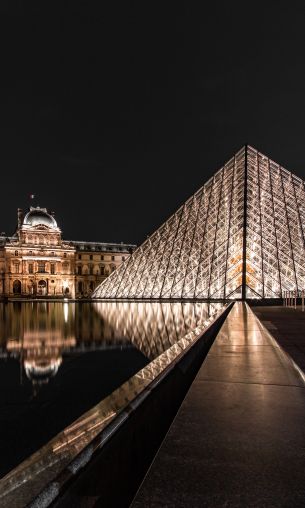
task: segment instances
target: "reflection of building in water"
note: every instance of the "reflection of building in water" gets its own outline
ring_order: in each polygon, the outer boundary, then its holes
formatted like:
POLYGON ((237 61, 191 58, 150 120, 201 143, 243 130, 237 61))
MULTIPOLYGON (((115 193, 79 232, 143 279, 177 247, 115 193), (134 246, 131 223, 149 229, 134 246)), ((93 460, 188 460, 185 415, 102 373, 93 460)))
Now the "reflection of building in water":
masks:
POLYGON ((27 377, 35 383, 41 384, 47 382, 50 378, 55 376, 62 361, 62 354, 64 350, 72 348, 77 344, 74 336, 63 337, 60 330, 53 330, 49 331, 45 330, 33 330, 25 332, 23 338, 18 340, 12 338, 8 338, 7 343, 7 350, 10 352, 20 353, 27 377))
POLYGON ((13 302, 0 305, 0 352, 2 357, 12 356, 20 359, 27 376, 35 384, 45 383, 56 374, 63 360, 63 355, 66 357, 91 351, 114 348, 136 347, 150 360, 154 359, 196 327, 202 325, 221 305, 216 303, 173 302, 169 303, 149 302, 107 302, 74 304, 70 303, 40 302, 13 302))
POLYGON ((8 237, 1 233, 0 238, 0 296, 29 297, 74 297, 89 296, 95 288, 99 284, 127 258, 134 249, 134 245, 94 242, 67 241, 62 239, 62 233, 56 222, 53 212, 49 213, 46 208, 32 207, 24 215, 21 209, 18 209, 16 230, 13 236, 8 237))
POLYGON ((63 360, 63 355, 67 356, 91 351, 104 349, 128 347, 130 343, 128 339, 116 334, 114 328, 94 309, 90 303, 77 304, 48 302, 12 302, 5 305, 0 303, 0 353, 2 358, 11 357, 19 358, 27 376, 32 382, 41 384, 47 382, 50 378, 55 376, 63 360))
POLYGON ((6 338, 6 349, 9 354, 13 356, 19 357, 27 376, 35 384, 42 384, 47 382, 51 377, 55 376, 62 361, 62 355, 64 351, 69 350, 77 345, 74 333, 72 314, 74 314, 73 309, 68 303, 62 304, 57 303, 51 304, 47 302, 33 303, 26 303, 22 304, 17 302, 3 306, 3 313, 5 317, 1 335, 1 345, 6 338))
POLYGON ((184 336, 190 331, 204 322, 221 307, 221 303, 210 303, 172 302, 168 303, 154 302, 102 302, 100 303, 93 303, 94 307, 107 322, 116 330, 116 334, 120 334, 124 337, 128 338, 144 355, 151 359, 155 358, 184 336))

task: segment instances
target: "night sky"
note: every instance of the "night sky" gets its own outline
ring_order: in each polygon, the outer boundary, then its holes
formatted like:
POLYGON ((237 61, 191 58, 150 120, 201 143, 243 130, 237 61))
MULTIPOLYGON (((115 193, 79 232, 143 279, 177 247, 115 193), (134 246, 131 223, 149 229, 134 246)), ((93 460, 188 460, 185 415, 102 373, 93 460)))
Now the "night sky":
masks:
POLYGON ((302 2, 217 2, 209 6, 204 2, 89 2, 19 2, 2 0, 0 8, 1 65, 0 70, 1 109, 0 113, 1 153, 0 231, 12 234, 15 228, 17 207, 27 208, 31 203, 28 195, 35 193, 34 204, 54 210, 65 239, 140 243, 150 234, 246 142, 305 179, 305 19, 302 2))

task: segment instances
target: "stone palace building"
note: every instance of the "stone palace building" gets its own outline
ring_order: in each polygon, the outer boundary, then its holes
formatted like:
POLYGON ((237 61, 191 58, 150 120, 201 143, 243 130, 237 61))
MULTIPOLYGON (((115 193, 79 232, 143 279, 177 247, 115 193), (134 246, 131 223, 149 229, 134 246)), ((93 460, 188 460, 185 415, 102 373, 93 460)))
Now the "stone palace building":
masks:
POLYGON ((136 245, 95 242, 67 241, 62 238, 62 231, 58 226, 53 213, 37 206, 31 208, 24 214, 22 210, 18 208, 17 219, 17 227, 14 235, 10 237, 0 234, 0 297, 60 297, 75 298, 88 297, 99 284, 113 271, 131 255, 136 245))

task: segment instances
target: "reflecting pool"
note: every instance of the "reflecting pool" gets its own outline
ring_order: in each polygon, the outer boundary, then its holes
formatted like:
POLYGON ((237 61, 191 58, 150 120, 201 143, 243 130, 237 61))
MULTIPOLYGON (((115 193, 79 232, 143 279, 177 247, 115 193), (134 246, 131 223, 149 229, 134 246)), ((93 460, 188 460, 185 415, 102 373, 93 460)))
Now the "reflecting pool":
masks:
POLYGON ((0 450, 2 459, 0 463, 0 478, 82 414, 108 395, 137 372, 197 326, 204 322, 219 308, 220 304, 190 303, 110 302, 86 303, 22 302, 0 303, 0 377, 2 388, 0 395, 0 427, 1 431, 0 450))

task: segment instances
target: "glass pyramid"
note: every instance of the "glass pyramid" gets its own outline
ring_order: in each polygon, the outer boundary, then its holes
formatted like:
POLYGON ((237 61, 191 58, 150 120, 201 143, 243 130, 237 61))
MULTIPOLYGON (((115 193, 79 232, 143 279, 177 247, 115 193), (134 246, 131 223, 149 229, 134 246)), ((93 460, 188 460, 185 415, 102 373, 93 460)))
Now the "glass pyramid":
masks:
POLYGON ((305 182, 251 147, 246 145, 193 195, 114 272, 93 293, 93 298, 147 299, 241 299, 282 297, 285 290, 305 290, 305 182))

